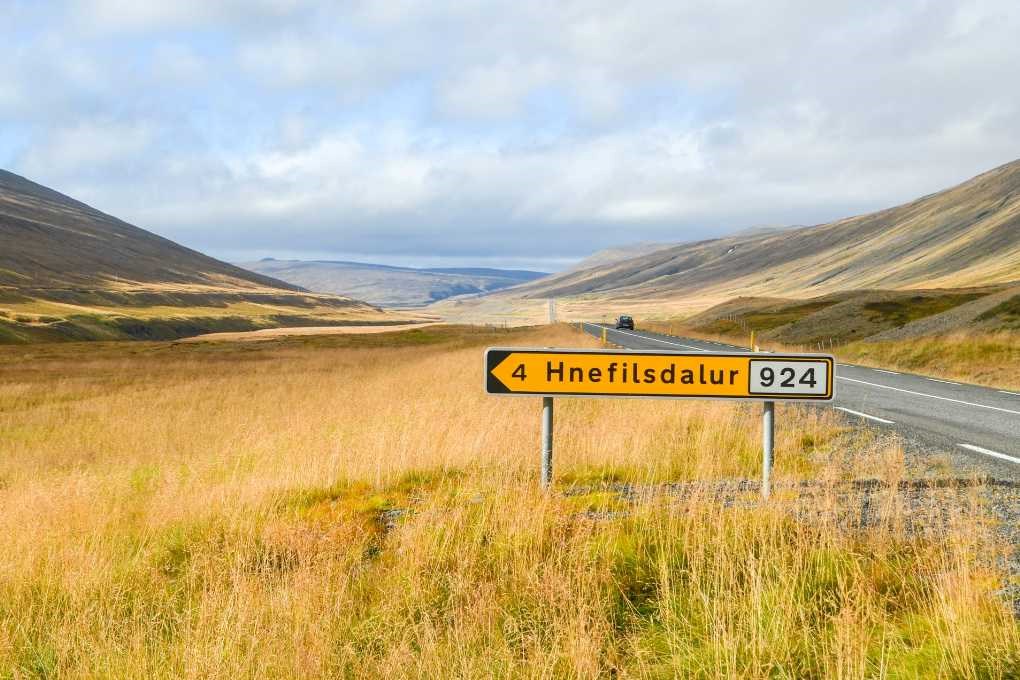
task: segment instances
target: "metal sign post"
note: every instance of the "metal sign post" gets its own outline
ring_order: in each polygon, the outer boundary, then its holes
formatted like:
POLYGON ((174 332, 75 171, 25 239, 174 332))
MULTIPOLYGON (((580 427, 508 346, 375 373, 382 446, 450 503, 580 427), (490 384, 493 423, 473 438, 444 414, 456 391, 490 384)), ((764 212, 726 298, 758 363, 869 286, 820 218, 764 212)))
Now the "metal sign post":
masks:
POLYGON ((543 397, 542 404, 542 450, 541 473, 541 488, 547 489, 551 486, 552 476, 553 432, 554 426, 553 397, 543 397))
POLYGON ((749 352, 715 353, 558 349, 490 348, 485 353, 485 391, 490 394, 508 396, 543 396, 541 482, 544 489, 550 487, 552 474, 553 396, 598 397, 635 397, 689 399, 749 400, 764 402, 762 496, 769 497, 774 453, 774 409, 776 401, 830 401, 833 397, 835 359, 829 354, 769 354, 749 352))
POLYGON ((768 500, 771 490, 771 473, 773 465, 774 443, 774 424, 775 402, 771 401, 764 402, 763 419, 762 423, 763 427, 763 450, 762 481, 761 492, 763 499, 768 500))
MULTIPOLYGON (((774 458, 774 434, 775 402, 766 400, 763 405, 762 433, 763 443, 762 477, 761 492, 762 498, 767 501, 771 494, 771 475, 774 458)), ((755 341, 755 330, 753 328, 750 335, 750 350, 756 353, 760 350, 755 341)))

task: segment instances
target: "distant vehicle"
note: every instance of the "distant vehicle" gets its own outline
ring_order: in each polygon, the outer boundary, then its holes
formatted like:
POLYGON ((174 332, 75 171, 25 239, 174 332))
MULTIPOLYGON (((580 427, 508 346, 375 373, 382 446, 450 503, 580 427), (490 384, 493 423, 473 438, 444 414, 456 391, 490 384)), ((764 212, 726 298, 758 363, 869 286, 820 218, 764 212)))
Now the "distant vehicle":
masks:
POLYGON ((625 329, 634 330, 634 322, 632 316, 622 315, 617 320, 615 326, 616 329, 625 329))

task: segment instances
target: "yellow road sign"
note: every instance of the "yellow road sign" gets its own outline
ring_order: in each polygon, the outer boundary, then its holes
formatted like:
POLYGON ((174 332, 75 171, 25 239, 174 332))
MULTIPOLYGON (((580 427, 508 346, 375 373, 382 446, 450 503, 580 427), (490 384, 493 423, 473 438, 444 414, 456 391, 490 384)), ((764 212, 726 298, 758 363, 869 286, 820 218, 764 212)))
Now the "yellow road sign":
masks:
POLYGON ((491 348, 486 351, 486 391, 491 394, 509 395, 641 397, 761 400, 774 401, 827 401, 833 398, 834 359, 831 355, 811 354, 729 353, 677 353, 671 352, 501 348, 491 348))

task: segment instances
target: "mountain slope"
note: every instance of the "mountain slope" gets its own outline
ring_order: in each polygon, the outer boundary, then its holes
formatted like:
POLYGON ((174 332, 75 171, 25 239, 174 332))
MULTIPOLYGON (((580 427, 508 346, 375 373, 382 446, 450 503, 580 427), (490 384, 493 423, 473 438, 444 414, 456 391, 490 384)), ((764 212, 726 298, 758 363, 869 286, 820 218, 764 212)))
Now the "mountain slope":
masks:
POLYGON ((331 325, 363 321, 389 323, 402 321, 366 303, 340 296, 311 294, 293 285, 216 260, 101 212, 81 202, 12 173, 0 170, 0 343, 77 339, 172 338, 218 330, 244 330, 285 325, 331 325))
POLYGON ((550 277, 514 290, 515 295, 537 298, 591 295, 622 300, 699 297, 710 303, 742 295, 767 296, 811 296, 858 288, 943 288, 992 284, 1020 280, 1020 161, 1013 161, 955 187, 891 209, 816 226, 682 244, 626 260, 550 277))
POLYGON ((319 261, 290 261, 267 259, 240 265, 246 268, 266 275, 276 277, 310 290, 322 292, 342 292, 381 306, 418 306, 459 295, 485 293, 517 285, 543 277, 545 273, 528 271, 478 268, 449 268, 419 269, 353 262, 319 261))
POLYGON ((150 284, 181 284, 248 289, 300 290, 295 286, 224 263, 129 224, 64 195, 9 172, 0 170, 0 286, 30 286, 37 289, 86 287, 119 288, 150 284))
POLYGON ((664 243, 643 242, 608 248, 598 251, 578 262, 563 273, 576 272, 597 267, 603 267, 627 260, 643 256, 680 245, 676 243, 664 243))

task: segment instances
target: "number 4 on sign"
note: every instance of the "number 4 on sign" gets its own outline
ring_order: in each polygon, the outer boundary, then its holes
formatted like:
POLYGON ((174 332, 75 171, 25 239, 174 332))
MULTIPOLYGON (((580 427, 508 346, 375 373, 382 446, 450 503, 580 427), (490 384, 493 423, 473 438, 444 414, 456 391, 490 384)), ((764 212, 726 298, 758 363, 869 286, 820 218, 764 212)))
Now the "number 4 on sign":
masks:
POLYGON ((522 381, 527 379, 527 377, 525 369, 525 365, 522 363, 512 372, 511 376, 522 381))

